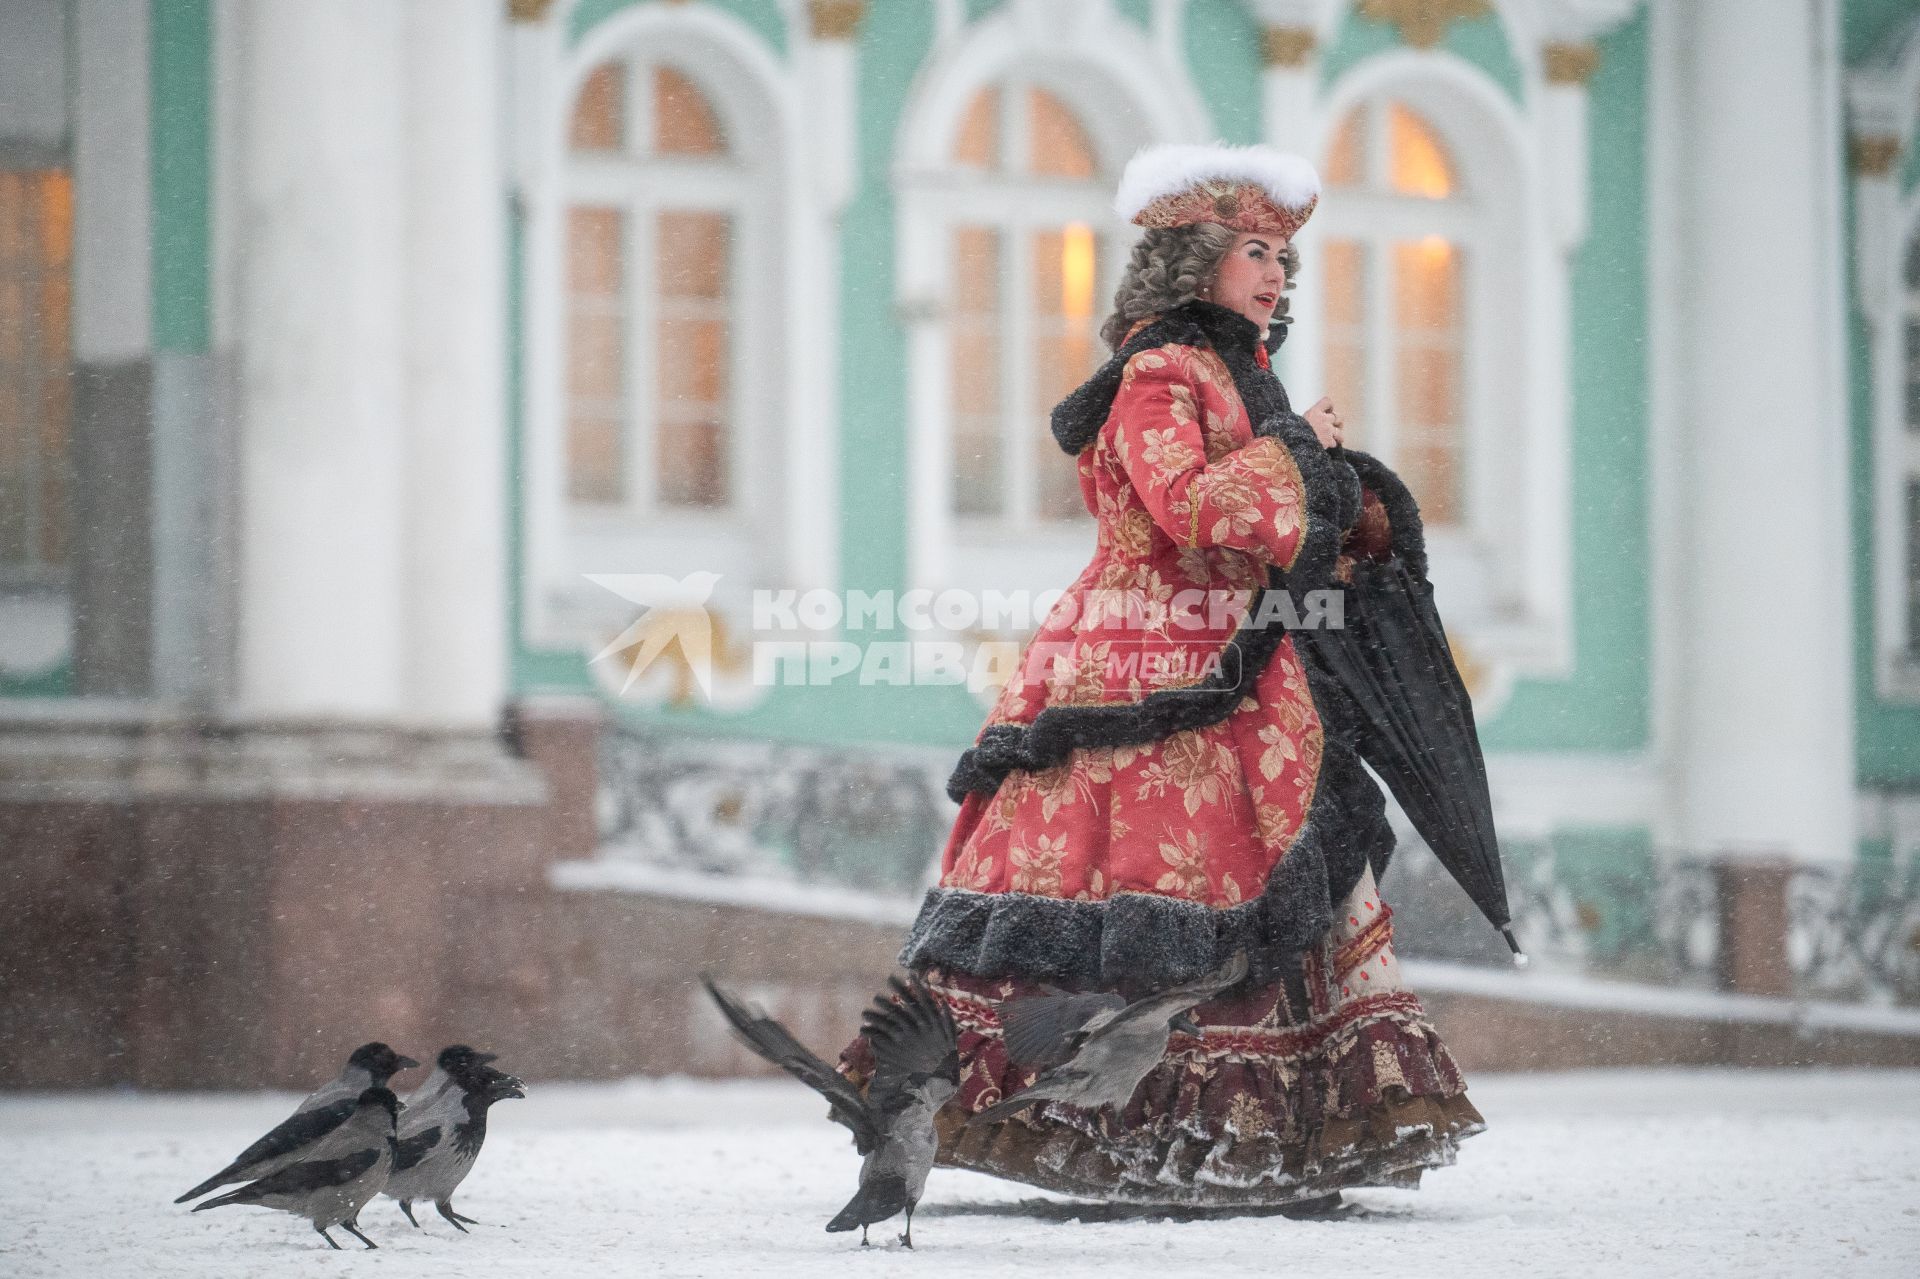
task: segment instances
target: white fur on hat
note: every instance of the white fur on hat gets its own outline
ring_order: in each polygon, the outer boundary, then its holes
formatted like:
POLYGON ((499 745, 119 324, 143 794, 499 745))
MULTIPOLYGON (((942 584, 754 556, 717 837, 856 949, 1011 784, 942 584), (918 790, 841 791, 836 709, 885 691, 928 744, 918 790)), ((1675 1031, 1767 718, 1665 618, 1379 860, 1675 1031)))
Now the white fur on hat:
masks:
POLYGON ((1320 180, 1313 166, 1304 158, 1263 145, 1236 146, 1228 145, 1163 144, 1142 149, 1126 164, 1112 207, 1125 220, 1132 221, 1153 201, 1176 194, 1203 182, 1247 183, 1260 187, 1276 205, 1295 210, 1312 205, 1320 193, 1320 180))

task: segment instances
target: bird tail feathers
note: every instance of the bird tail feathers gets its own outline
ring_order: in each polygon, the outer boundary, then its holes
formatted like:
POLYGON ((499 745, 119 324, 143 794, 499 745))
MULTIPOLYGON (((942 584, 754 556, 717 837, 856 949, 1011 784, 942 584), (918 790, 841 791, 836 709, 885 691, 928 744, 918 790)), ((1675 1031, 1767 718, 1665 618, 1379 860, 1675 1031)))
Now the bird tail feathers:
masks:
POLYGON ((855 1196, 825 1227, 828 1232, 841 1232, 883 1221, 905 1210, 909 1206, 905 1180, 899 1177, 877 1177, 862 1184, 855 1196))
MULTIPOLYGON (((231 1168, 214 1175, 173 1200, 176 1204, 183 1203, 206 1194, 234 1179, 230 1176, 231 1168)), ((200 1205, 203 1207, 212 1205, 200 1205)))
POLYGON ((249 1202, 250 1185, 243 1187, 197 1204, 191 1210, 196 1212, 222 1206, 249 1202))

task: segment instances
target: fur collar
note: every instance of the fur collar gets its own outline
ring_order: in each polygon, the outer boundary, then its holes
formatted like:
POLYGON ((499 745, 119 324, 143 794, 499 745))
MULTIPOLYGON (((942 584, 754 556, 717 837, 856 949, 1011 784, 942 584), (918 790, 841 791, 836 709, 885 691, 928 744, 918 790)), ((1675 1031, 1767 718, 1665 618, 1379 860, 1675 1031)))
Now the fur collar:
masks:
MULTIPOLYGON (((1118 349, 1087 381, 1065 398, 1052 411, 1051 428, 1057 442, 1064 451, 1075 456, 1091 443, 1106 419, 1119 390, 1126 362, 1136 353, 1169 344, 1198 346, 1212 349, 1226 359, 1237 389, 1256 426, 1264 415, 1258 408, 1271 408, 1278 379, 1254 360, 1253 350, 1260 337, 1258 325, 1239 313, 1214 302, 1194 299, 1157 316, 1118 349)), ((1275 323, 1263 342, 1271 353, 1285 341, 1287 325, 1275 323)))

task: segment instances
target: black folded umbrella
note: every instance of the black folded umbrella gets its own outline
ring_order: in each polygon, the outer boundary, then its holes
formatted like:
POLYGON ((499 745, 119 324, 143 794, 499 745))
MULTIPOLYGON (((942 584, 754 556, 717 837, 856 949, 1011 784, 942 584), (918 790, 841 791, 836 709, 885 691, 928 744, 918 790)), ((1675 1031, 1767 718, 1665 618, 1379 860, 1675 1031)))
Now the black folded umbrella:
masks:
POLYGON ((1387 784, 1423 839, 1486 917, 1504 935, 1519 964, 1526 961, 1513 934, 1486 773, 1469 695, 1455 665, 1424 569, 1424 548, 1403 554, 1402 533, 1419 540, 1417 518, 1400 517, 1412 528, 1395 528, 1396 555, 1385 561, 1356 559, 1345 594, 1343 628, 1302 629, 1293 633, 1297 648, 1337 681, 1358 709, 1357 751, 1387 784))

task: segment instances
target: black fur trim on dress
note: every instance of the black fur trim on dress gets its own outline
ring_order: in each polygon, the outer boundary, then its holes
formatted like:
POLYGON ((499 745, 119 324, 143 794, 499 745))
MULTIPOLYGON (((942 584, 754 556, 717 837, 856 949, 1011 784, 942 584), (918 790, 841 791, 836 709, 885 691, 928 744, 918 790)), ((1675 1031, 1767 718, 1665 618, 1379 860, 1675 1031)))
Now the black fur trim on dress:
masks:
POLYGON ((1368 865, 1383 874, 1395 841, 1382 794, 1335 728, 1329 726, 1315 795, 1302 828, 1256 898, 1225 910, 1154 893, 1128 892, 1100 901, 1076 901, 1015 892, 985 893, 956 888, 931 889, 898 957, 901 965, 916 970, 937 966, 986 978, 1006 977, 1137 994, 1190 980, 1219 967, 1238 949, 1248 952, 1250 981, 1260 985, 1277 979, 1298 964, 1298 953, 1318 939, 1332 922, 1332 909, 1345 899, 1368 865))
POLYGON ((1361 482, 1379 498, 1389 521, 1391 542, 1394 553, 1404 560, 1411 574, 1420 580, 1427 577, 1428 565, 1423 526, 1417 503, 1404 483, 1396 474, 1371 455, 1360 451, 1340 448, 1335 453, 1353 468, 1361 482))
POLYGON ((1224 644, 1220 662, 1206 678, 1191 686, 1154 691, 1136 702, 1110 705, 1045 707, 1027 724, 1005 723, 986 726, 950 774, 945 790, 956 803, 972 792, 991 794, 1013 769, 1040 770, 1059 764, 1076 748, 1144 744, 1178 732, 1219 722, 1251 691, 1287 632, 1265 608, 1270 591, 1292 591, 1296 617, 1304 610, 1303 593, 1330 585, 1342 534, 1359 519, 1361 482, 1352 468, 1323 449, 1306 420, 1292 412, 1283 386, 1253 355, 1258 326, 1237 313, 1213 303, 1194 300, 1151 323, 1053 411, 1053 431, 1061 446, 1075 452, 1091 443, 1110 412, 1127 359, 1142 351, 1169 344, 1205 346, 1222 356, 1257 434, 1277 438, 1287 447, 1302 477, 1306 495, 1306 527, 1296 560, 1289 571, 1269 566, 1269 584, 1251 602, 1246 618, 1224 644))

